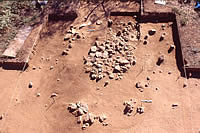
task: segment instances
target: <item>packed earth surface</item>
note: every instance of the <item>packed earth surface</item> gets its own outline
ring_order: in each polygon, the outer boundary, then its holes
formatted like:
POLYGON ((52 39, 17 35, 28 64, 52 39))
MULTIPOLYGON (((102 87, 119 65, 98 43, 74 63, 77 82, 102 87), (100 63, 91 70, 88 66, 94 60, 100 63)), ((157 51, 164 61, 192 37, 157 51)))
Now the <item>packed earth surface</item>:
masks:
MULTIPOLYGON (((200 83, 198 78, 186 78, 182 76, 178 66, 176 47, 173 39, 172 22, 144 23, 138 23, 137 16, 106 16, 103 8, 99 5, 86 21, 86 17, 95 6, 84 3, 78 11, 78 17, 73 21, 67 22, 63 21, 49 22, 45 19, 43 23, 38 25, 35 29, 42 27, 36 46, 34 47, 30 57, 29 66, 25 71, 7 70, 0 68, 0 86, 1 90, 0 97, 0 133, 76 133, 81 132, 94 133, 170 133, 196 133, 200 132, 200 83)), ((38 36, 38 32, 33 32, 29 37, 38 36)), ((135 3, 135 7, 139 6, 135 3)))

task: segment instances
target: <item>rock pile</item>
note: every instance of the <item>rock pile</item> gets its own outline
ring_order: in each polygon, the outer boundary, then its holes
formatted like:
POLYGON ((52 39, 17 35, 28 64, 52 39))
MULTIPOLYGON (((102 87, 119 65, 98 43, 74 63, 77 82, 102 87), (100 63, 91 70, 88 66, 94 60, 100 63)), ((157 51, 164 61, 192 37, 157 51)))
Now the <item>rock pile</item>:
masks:
POLYGON ((89 113, 88 105, 81 102, 78 102, 74 103, 70 103, 68 107, 69 112, 70 112, 76 116, 78 118, 77 121, 78 124, 82 124, 82 128, 83 130, 92 125, 95 121, 100 121, 98 122, 102 123, 103 126, 107 126, 109 124, 106 122, 107 116, 104 114, 100 114, 102 115, 97 116, 91 113, 89 113))
POLYGON ((130 101, 125 101, 124 103, 125 109, 124 110, 124 114, 128 116, 131 116, 137 102, 137 100, 135 99, 130 99, 130 101))
POLYGON ((133 54, 133 50, 136 48, 132 45, 128 43, 130 38, 130 34, 131 34, 136 37, 136 34, 132 34, 132 31, 135 29, 132 23, 130 22, 121 30, 123 31, 119 31, 110 37, 113 39, 102 41, 95 41, 93 45, 92 45, 88 54, 88 57, 83 58, 85 66, 85 71, 87 74, 88 72, 91 79, 94 80, 98 81, 107 76, 111 79, 115 79, 118 80, 122 79, 123 75, 123 73, 126 73, 130 67, 135 65, 136 63, 136 59, 133 54))
POLYGON ((140 106, 141 107, 137 107, 137 113, 141 114, 144 113, 144 107, 140 106))
POLYGON ((137 105, 137 100, 135 99, 130 99, 129 101, 125 101, 124 103, 125 109, 124 110, 124 114, 128 116, 131 116, 133 112, 141 114, 144 113, 144 107, 142 105, 138 106, 137 105))
POLYGON ((68 55, 69 49, 71 49, 73 47, 72 42, 76 40, 78 40, 85 37, 81 36, 83 35, 81 34, 77 31, 81 29, 79 28, 78 30, 76 27, 72 26, 71 25, 70 30, 68 30, 64 38, 64 41, 67 42, 67 49, 63 50, 62 55, 68 55))

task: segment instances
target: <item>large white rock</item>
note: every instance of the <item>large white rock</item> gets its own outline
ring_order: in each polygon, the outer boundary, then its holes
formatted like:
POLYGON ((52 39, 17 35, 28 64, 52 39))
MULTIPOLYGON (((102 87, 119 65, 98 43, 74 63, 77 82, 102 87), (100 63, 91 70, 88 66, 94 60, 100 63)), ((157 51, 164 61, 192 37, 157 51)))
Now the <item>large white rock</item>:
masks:
POLYGON ((90 50, 92 52, 96 52, 97 51, 97 47, 96 46, 92 46, 90 50))

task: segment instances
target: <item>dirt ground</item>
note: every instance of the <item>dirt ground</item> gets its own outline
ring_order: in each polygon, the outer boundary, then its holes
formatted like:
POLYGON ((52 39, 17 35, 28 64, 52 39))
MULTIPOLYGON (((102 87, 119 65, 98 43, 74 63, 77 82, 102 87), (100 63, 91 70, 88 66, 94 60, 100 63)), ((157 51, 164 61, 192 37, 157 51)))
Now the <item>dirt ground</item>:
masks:
MULTIPOLYGON (((106 34, 109 29, 107 27, 107 22, 105 18, 99 18, 103 21, 102 25, 93 24, 80 30, 81 33, 84 33, 85 39, 74 41, 68 56, 61 56, 62 52, 67 46, 63 43, 64 33, 70 28, 62 29, 58 29, 55 33, 50 36, 41 37, 34 50, 34 55, 31 56, 30 66, 23 72, 12 70, 6 70, 0 69, 0 86, 1 90, 0 97, 0 114, 3 114, 3 118, 0 122, 0 131, 3 133, 64 133, 68 132, 73 133, 82 132, 95 133, 131 133, 135 132, 142 133, 194 133, 200 131, 200 118, 199 114, 200 110, 200 104, 198 100, 200 97, 200 86, 199 79, 187 79, 180 76, 180 72, 177 67, 175 55, 175 50, 168 54, 168 49, 173 42, 172 35, 172 28, 166 23, 166 29, 162 31, 161 27, 163 23, 149 23, 141 24, 141 40, 132 44, 136 47, 134 54, 137 61, 136 65, 130 68, 124 75, 122 80, 111 80, 108 86, 104 87, 104 83, 105 79, 97 83, 91 80, 84 70, 83 57, 87 55, 90 48, 96 37, 100 39, 106 39, 106 34), (106 114, 108 118, 108 126, 103 126, 99 123, 95 123, 85 130, 81 130, 81 125, 77 124, 77 118, 68 111, 67 107, 70 102, 82 101, 88 104, 90 111, 95 114, 106 114), (145 111, 143 114, 137 114, 129 117, 123 114, 124 107, 123 102, 132 98, 139 100, 149 99, 153 101, 152 103, 144 103, 145 111), (149 87, 144 88, 144 92, 140 92, 135 86, 138 81, 145 83, 149 82, 149 87), (155 35, 149 36, 147 45, 143 44, 144 37, 151 28, 156 29, 155 35), (165 58, 165 62, 158 67, 155 62, 162 53, 165 58), (160 42, 159 39, 164 31, 166 34, 165 39, 160 42), (52 93, 57 93, 58 97, 52 98, 50 97, 52 93), (34 84, 32 88, 27 88, 30 81, 34 84), (173 103, 178 103, 178 107, 172 109, 173 103), (187 82, 188 86, 183 88, 184 82, 187 82), (41 94, 40 97, 36 97, 37 92, 41 94), (147 81, 147 76, 150 77, 150 81, 147 81), (35 66, 35 71, 31 68, 35 66), (55 68, 50 69, 51 65, 55 68), (88 29, 96 29, 93 31, 88 29), (49 61, 45 60, 49 57, 49 61), (171 74, 167 73, 171 70, 171 74), (98 91, 97 87, 101 88, 98 91)), ((72 25, 79 25, 83 22, 82 17, 78 17, 72 25)), ((62 21, 53 26, 63 26, 62 21)), ((86 11, 80 11, 80 16, 86 11)))

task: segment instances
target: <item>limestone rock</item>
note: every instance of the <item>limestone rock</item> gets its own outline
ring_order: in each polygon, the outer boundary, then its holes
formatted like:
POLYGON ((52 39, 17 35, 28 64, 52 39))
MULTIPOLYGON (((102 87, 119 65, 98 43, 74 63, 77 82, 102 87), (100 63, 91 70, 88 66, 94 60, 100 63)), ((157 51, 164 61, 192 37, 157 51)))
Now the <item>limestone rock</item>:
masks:
POLYGON ((105 81, 104 87, 108 85, 109 83, 109 81, 105 81))
POLYGON ((164 55, 163 55, 159 56, 159 57, 156 64, 159 66, 164 62, 164 55))
POLYGON ((71 113, 71 111, 75 111, 77 109, 77 105, 74 103, 70 103, 68 107, 68 109, 71 113))
POLYGON ((50 97, 53 98, 58 96, 57 93, 52 93, 50 97))
POLYGON ((39 97, 40 97, 41 94, 40 93, 36 93, 36 96, 39 97))
POLYGON ((186 82, 184 82, 183 86, 184 88, 188 86, 188 83, 186 82))
POLYGON ((175 49, 175 45, 172 44, 172 46, 171 44, 169 50, 168 48, 168 53, 170 53, 175 49))
POLYGON ((31 82, 30 81, 28 87, 31 88, 33 87, 33 83, 31 82))
POLYGON ((146 45, 147 45, 148 41, 146 40, 144 40, 143 44, 146 45))
POLYGON ((165 34, 162 34, 159 40, 159 41, 163 41, 165 37, 165 34))
POLYGON ((77 120, 77 123, 80 124, 81 124, 83 120, 82 121, 82 116, 79 116, 77 120))
POLYGON ((121 69, 119 65, 116 65, 114 68, 114 72, 120 72, 121 69))
POLYGON ((71 38, 71 34, 66 34, 64 38, 64 41, 66 41, 70 39, 71 38))
POLYGON ((104 114, 103 114, 99 116, 99 122, 101 122, 101 123, 105 121, 107 118, 108 117, 104 114))
POLYGON ((110 73, 109 76, 110 79, 114 79, 114 74, 112 73, 110 73))
POLYGON ((52 70, 54 67, 55 66, 50 66, 50 70, 52 70))
POLYGON ((108 27, 111 27, 113 23, 113 22, 110 18, 108 21, 108 27))
POLYGON ((154 29, 152 29, 148 31, 149 35, 154 35, 156 32, 156 30, 154 29))
POLYGON ((141 114, 144 113, 144 107, 140 106, 142 107, 137 107, 137 113, 141 114))
POLYGON ((68 55, 68 51, 66 50, 65 49, 62 53, 62 55, 68 55))
POLYGON ((92 46, 90 50, 92 52, 96 52, 97 51, 97 47, 96 46, 92 46))
POLYGON ((103 24, 102 23, 102 21, 101 20, 97 20, 96 24, 99 25, 103 24))

